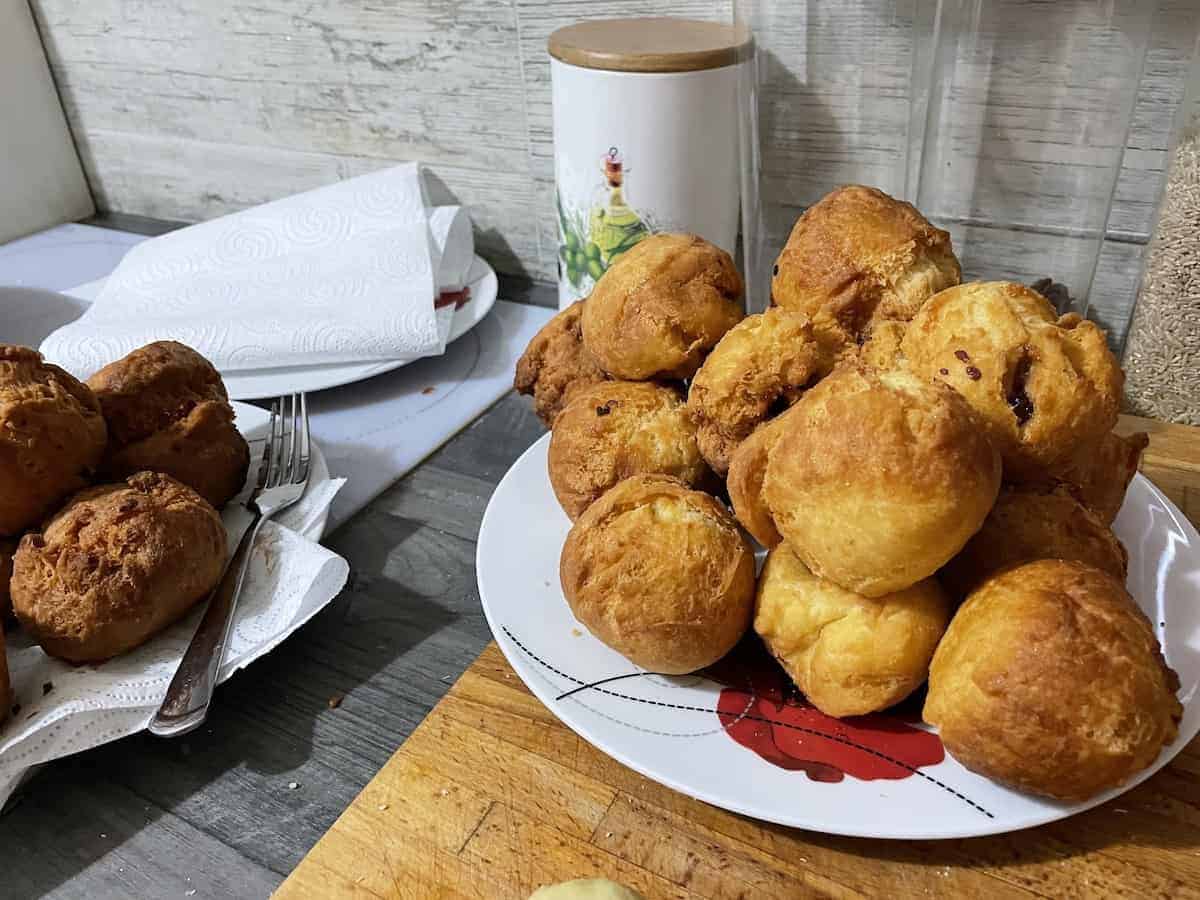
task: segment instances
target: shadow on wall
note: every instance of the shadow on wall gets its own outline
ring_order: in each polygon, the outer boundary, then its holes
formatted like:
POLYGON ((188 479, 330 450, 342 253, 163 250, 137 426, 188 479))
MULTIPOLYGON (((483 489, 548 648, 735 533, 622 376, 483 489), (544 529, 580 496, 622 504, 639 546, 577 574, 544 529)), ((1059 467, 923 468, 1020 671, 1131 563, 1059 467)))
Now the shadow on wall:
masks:
POLYGON ((909 67, 912 49, 912 22, 898 15, 893 0, 863 0, 837 5, 808 0, 801 5, 752 2, 744 4, 759 33, 759 126, 762 157, 761 190, 766 230, 763 258, 772 264, 796 219, 807 207, 838 185, 858 181, 898 195, 903 191, 906 161, 909 67))
MULTIPOLYGON (((503 234, 495 228, 482 229, 473 223, 476 253, 490 263, 498 272, 532 281, 533 277, 503 234)), ((460 200, 432 167, 424 166, 423 170, 430 201, 434 206, 447 205, 460 205, 460 200)))
POLYGON ((773 51, 760 49, 759 133, 762 164, 759 189, 764 234, 760 236, 762 247, 759 257, 762 268, 759 283, 769 285, 772 268, 798 217, 825 192, 816 188, 810 173, 821 165, 819 160, 842 154, 846 141, 839 130, 837 118, 819 91, 808 85, 773 51))

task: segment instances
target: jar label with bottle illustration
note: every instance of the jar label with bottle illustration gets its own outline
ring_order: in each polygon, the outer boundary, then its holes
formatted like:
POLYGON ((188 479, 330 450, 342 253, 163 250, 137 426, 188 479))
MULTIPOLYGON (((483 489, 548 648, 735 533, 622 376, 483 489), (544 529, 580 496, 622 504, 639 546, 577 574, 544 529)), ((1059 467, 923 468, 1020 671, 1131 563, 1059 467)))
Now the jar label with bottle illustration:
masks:
POLYGON ((737 66, 683 73, 646 73, 614 72, 576 67, 552 58, 559 291, 560 308, 588 295, 606 270, 647 235, 662 231, 695 232, 732 253, 735 249, 739 213, 738 132, 736 117, 737 66))
POLYGON ((563 201, 561 193, 557 194, 560 235, 559 252, 560 274, 574 289, 582 289, 587 281, 595 282, 620 255, 630 249, 654 230, 646 219, 628 203, 624 191, 625 166, 618 147, 609 147, 599 166, 602 178, 589 209, 573 208, 563 201))

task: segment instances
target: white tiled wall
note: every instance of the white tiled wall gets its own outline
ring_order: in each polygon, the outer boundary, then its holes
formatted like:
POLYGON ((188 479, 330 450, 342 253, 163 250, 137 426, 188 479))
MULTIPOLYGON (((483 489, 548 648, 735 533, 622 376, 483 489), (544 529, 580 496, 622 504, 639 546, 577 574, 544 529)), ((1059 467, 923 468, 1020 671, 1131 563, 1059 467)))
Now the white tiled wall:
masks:
MULTIPOLYGON (((200 220, 400 160, 420 159, 433 170, 439 190, 471 206, 482 252, 502 271, 549 279, 556 269, 547 35, 557 27, 583 18, 655 14, 729 20, 732 0, 680 0, 667 6, 647 0, 397 0, 386 5, 359 0, 314 0, 303 5, 277 0, 246 4, 232 0, 31 0, 97 204, 103 209, 183 220, 200 220)), ((764 153, 764 189, 797 209, 840 180, 880 181, 902 123, 867 122, 838 82, 816 83, 797 70, 812 53, 846 59, 849 73, 864 65, 904 106, 910 50, 879 10, 896 0, 794 0, 795 14, 780 0, 776 26, 803 45, 803 54, 775 54, 766 63, 778 69, 763 114, 776 117, 764 153)), ((1172 116, 1200 9, 1200 0, 1151 0, 1158 10, 1111 224, 1128 242, 1109 244, 1101 261, 1102 281, 1092 300, 1099 318, 1119 330, 1133 300, 1140 249, 1152 222, 1172 116)))

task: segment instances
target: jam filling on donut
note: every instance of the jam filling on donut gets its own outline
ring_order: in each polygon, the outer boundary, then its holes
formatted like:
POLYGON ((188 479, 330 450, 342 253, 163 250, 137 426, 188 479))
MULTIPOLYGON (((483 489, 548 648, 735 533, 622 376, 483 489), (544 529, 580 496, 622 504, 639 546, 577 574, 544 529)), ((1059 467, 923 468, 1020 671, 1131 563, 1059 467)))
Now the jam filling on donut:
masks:
POLYGON ((787 411, 798 396, 807 386, 803 386, 797 391, 795 396, 791 396, 787 393, 782 393, 771 401, 766 412, 765 419, 771 419, 787 411))
POLYGON ((1032 362, 1032 358, 1027 348, 1019 360, 1014 373, 1012 384, 1007 396, 1007 401, 1015 416, 1019 426, 1024 426, 1032 416, 1034 411, 1033 403, 1026 391, 1026 386, 1032 362))

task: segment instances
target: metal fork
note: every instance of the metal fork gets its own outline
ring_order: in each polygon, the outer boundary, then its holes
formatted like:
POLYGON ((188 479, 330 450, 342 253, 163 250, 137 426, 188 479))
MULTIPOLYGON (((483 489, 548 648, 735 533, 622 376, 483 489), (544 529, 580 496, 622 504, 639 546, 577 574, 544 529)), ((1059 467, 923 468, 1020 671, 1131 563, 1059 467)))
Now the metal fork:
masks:
POLYGON ((262 525, 279 512, 297 502, 306 489, 310 466, 310 443, 306 394, 293 394, 274 401, 256 485, 246 505, 253 517, 210 600, 207 609, 175 674, 159 709, 148 728, 153 734, 165 737, 180 735, 195 729, 205 720, 230 632, 234 613, 245 578, 253 546, 262 525))

